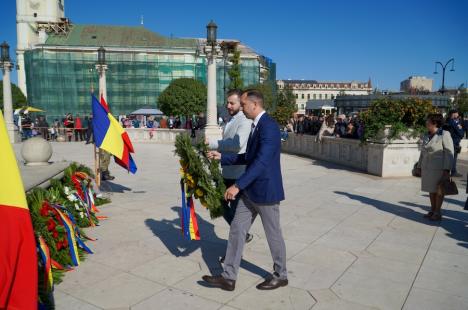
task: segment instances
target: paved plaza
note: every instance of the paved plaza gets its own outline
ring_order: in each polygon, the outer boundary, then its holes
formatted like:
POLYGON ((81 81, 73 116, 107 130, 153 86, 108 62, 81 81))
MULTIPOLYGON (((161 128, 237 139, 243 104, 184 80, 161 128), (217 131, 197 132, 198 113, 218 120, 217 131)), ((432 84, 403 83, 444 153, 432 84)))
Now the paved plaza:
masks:
MULTIPOLYGON (((430 199, 420 191, 420 180, 415 178, 382 179, 314 160, 287 155, 281 157, 286 196, 281 208, 281 219, 288 255, 289 286, 273 291, 259 291, 255 287, 272 268, 272 261, 259 217, 251 229, 255 239, 245 247, 239 278, 234 293, 206 287, 201 282, 202 275, 221 271, 217 259, 225 252, 228 227, 223 219, 211 220, 206 210, 197 201, 196 205, 202 241, 187 241, 181 236, 179 212, 181 203, 179 183, 179 164, 171 145, 136 144, 135 160, 140 170, 133 176, 114 164, 110 166, 117 179, 106 185, 113 203, 101 207, 102 214, 110 218, 86 232, 98 241, 88 243, 94 252, 75 270, 66 274, 63 282, 55 287, 56 309, 79 310, 106 309, 220 309, 224 310, 251 309, 468 309, 468 212, 463 210, 466 196, 463 183, 459 184, 461 194, 447 198, 444 207, 444 219, 440 225, 422 219, 430 199)), ((75 143, 54 143, 54 160, 75 160, 91 166, 93 162, 92 146, 75 143)))

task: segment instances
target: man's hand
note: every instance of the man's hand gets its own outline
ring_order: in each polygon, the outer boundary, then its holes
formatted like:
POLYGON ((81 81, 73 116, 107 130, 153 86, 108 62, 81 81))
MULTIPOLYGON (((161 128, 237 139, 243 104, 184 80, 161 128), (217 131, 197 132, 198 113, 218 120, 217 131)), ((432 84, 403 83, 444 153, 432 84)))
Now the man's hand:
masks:
POLYGON ((239 192, 240 191, 238 187, 235 184, 231 186, 226 190, 224 197, 226 201, 230 200, 234 200, 239 192))
POLYGON ((207 157, 210 159, 221 160, 221 153, 220 153, 216 151, 210 151, 207 153, 207 157))

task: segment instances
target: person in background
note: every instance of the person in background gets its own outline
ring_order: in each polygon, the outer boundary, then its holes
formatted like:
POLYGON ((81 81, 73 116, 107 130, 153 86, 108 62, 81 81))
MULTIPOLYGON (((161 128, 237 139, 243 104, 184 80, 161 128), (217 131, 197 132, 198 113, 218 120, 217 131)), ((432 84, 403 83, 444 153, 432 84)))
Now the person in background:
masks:
POLYGON ((74 129, 74 121, 73 117, 71 113, 68 113, 66 117, 64 123, 63 123, 66 129, 66 133, 68 138, 68 142, 71 142, 72 137, 74 129))
POLYGON ((83 133, 82 122, 80 117, 78 113, 75 118, 74 126, 75 130, 74 129, 75 142, 84 140, 83 133))
POLYGON ((426 123, 427 133, 424 137, 419 160, 416 168, 421 176, 421 190, 425 192, 429 192, 431 206, 431 210, 424 216, 432 221, 440 221, 442 218, 441 211, 441 207, 443 203, 444 196, 439 187, 441 182, 450 178, 450 171, 454 158, 454 152, 453 141, 449 132, 442 129, 443 127, 443 116, 440 114, 432 114, 428 116, 426 123))
POLYGON ((168 124, 167 121, 166 116, 163 116, 161 119, 160 124, 160 128, 164 129, 168 128, 168 124))
POLYGON ((86 144, 94 143, 93 134, 94 136, 93 129, 93 116, 91 113, 87 119, 87 131, 86 140, 86 144))
POLYGON ((175 119, 174 124, 174 128, 179 129, 180 129, 182 123, 179 116, 178 115, 175 119))
POLYGON ((460 122, 459 118, 459 114, 457 110, 450 111, 445 126, 444 124, 444 129, 450 133, 453 142, 454 152, 454 156, 453 165, 451 168, 451 176, 459 177, 462 175, 457 172, 457 167, 456 167, 458 155, 461 151, 461 141, 464 135, 464 131, 460 122))
POLYGON ((38 122, 38 126, 39 132, 40 132, 43 139, 48 140, 49 138, 49 125, 45 117, 46 116, 40 116, 38 122))
POLYGON ((32 137, 32 121, 29 115, 30 114, 25 114, 24 118, 22 121, 22 127, 25 139, 28 139, 32 137))
POLYGON ((136 118, 134 118, 132 122, 133 129, 134 128, 140 128, 140 123, 138 119, 136 118))
POLYGON ((322 142, 322 137, 325 136, 332 136, 334 135, 335 127, 335 121, 334 114, 331 114, 326 117, 322 123, 322 125, 318 134, 316 137, 316 142, 322 142))
POLYGON ((169 129, 174 129, 174 124, 175 120, 174 122, 174 117, 171 115, 168 121, 168 125, 169 129))
POLYGON ((297 122, 296 127, 296 134, 301 135, 303 135, 305 132, 305 123, 304 116, 300 116, 297 122))
POLYGON ((343 115, 339 115, 337 119, 337 121, 334 128, 334 133, 335 137, 344 137, 346 134, 346 127, 345 116, 343 115))

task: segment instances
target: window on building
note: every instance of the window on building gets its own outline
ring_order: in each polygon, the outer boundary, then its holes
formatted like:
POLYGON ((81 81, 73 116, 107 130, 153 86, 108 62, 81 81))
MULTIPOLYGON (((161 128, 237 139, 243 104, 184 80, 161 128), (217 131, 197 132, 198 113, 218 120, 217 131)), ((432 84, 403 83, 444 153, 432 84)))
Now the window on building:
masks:
POLYGON ((310 100, 310 94, 307 94, 307 99, 310 100))
POLYGON ((316 94, 313 94, 313 99, 316 99, 317 95, 316 97, 316 94))
POLYGON ((304 94, 303 95, 302 93, 301 98, 304 99, 304 94))
POLYGON ((319 99, 322 99, 322 94, 319 94, 319 99))
POLYGON ((298 94, 296 92, 295 97, 296 95, 296 99, 298 99, 298 94))
POLYGON ((332 100, 336 98, 335 97, 332 93, 331 98, 332 100))
POLYGON ((325 99, 328 99, 328 94, 325 94, 325 99))
POLYGON ((301 104, 301 110, 304 110, 305 105, 303 104, 301 104))

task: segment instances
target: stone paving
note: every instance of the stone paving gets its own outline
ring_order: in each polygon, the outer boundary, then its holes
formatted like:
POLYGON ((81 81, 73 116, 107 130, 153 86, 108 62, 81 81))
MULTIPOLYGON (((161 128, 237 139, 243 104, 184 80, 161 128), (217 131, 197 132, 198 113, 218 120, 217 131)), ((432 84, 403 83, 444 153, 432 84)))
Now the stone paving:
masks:
MULTIPOLYGON (((466 197, 464 190, 465 183, 459 183, 460 194, 446 199, 444 219, 440 225, 426 221, 422 216, 426 212, 429 198, 419 190, 419 178, 381 179, 322 162, 286 155, 281 156, 287 200, 282 203, 281 220, 288 253, 289 286, 270 292, 258 291, 255 287, 273 267, 260 219, 252 225, 253 241, 246 246, 235 292, 227 292, 203 286, 200 281, 203 274, 221 271, 216 259, 224 253, 229 229, 223 219, 210 220, 207 211, 196 203, 202 241, 186 241, 180 233, 179 218, 180 202, 178 163, 171 145, 137 144, 135 159, 139 168, 137 175, 131 175, 112 164, 112 171, 116 178, 109 186, 112 203, 102 207, 102 213, 110 217, 100 226, 89 230, 87 234, 99 240, 90 244, 95 253, 72 272, 67 273, 62 283, 55 288, 56 309, 220 309, 224 310, 247 309, 468 309, 468 212, 463 210, 466 197)), ((75 143, 54 143, 54 160, 74 160, 91 165, 93 158, 91 146, 75 143)))

